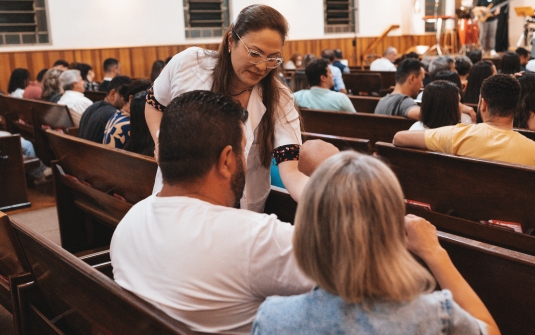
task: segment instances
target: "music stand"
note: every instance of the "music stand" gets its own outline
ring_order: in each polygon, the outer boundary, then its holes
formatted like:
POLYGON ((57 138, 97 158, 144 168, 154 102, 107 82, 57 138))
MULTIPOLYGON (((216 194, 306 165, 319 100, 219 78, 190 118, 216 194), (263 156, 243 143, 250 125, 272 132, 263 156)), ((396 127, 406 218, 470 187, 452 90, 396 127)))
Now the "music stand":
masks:
POLYGON ((527 6, 528 7, 515 7, 514 9, 518 17, 519 16, 524 17, 524 30, 519 39, 517 43, 517 47, 520 47, 524 42, 524 46, 528 47, 529 42, 527 41, 531 38, 529 38, 533 33, 533 27, 530 27, 530 22, 527 18, 531 17, 535 14, 535 10, 531 7, 527 6))
POLYGON ((526 6, 528 7, 515 7, 514 9, 518 17, 519 16, 526 17, 534 15, 535 11, 532 7, 526 6))

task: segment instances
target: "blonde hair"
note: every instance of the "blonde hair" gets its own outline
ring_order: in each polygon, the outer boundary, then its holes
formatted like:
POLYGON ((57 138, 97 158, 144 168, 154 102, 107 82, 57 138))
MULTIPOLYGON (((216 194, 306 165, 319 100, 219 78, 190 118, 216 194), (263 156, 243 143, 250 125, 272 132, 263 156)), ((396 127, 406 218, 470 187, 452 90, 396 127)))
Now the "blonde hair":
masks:
POLYGON ((395 301, 409 301, 421 293, 433 291, 436 283, 430 273, 417 262, 405 247, 405 230, 404 223, 405 207, 401 188, 393 172, 383 163, 375 158, 350 151, 346 151, 332 157, 319 167, 313 175, 305 189, 297 210, 295 222, 294 250, 298 264, 302 271, 326 291, 338 295, 347 303, 370 302, 377 299, 395 301))
POLYGON ((43 77, 42 84, 43 89, 41 97, 41 100, 49 101, 54 94, 61 94, 64 92, 59 80, 59 76, 64 72, 61 70, 52 68, 47 71, 43 77))

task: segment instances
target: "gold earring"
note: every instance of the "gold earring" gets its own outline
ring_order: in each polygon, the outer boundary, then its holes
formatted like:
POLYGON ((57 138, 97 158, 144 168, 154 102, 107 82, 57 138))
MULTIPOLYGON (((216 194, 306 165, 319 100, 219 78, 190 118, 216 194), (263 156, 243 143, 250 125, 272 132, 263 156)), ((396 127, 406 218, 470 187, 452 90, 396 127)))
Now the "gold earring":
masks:
POLYGON ((229 47, 228 53, 229 51, 229 55, 231 53, 231 49, 229 47))

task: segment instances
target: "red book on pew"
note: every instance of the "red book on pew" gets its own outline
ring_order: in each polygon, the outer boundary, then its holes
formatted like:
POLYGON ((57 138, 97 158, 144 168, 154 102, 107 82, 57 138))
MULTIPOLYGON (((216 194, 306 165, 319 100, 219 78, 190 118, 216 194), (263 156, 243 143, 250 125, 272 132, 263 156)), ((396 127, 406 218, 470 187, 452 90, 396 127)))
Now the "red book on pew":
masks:
POLYGON ((487 220, 489 221, 482 220, 481 223, 489 225, 497 226, 508 229, 514 231, 518 233, 523 233, 523 231, 522 227, 520 223, 503 221, 501 220, 487 220))
POLYGON ((407 204, 413 205, 429 211, 432 211, 431 206, 430 204, 417 201, 406 199, 404 199, 404 202, 407 204))

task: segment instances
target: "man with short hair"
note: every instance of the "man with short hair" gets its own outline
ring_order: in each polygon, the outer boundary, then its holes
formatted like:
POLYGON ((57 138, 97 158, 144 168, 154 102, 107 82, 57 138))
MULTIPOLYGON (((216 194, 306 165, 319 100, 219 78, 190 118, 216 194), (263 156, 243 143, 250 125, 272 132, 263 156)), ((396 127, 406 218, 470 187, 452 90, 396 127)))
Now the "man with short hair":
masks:
POLYGON ((317 59, 313 61, 306 67, 305 72, 308 82, 311 88, 307 90, 305 89, 294 93, 294 99, 297 105, 304 108, 340 111, 356 112, 349 98, 345 94, 337 92, 331 91, 330 88, 333 84, 333 76, 330 69, 328 60, 322 59, 317 59))
POLYGON ((460 55, 455 57, 455 66, 456 70, 459 75, 463 89, 463 92, 466 87, 467 83, 467 78, 469 73, 472 66, 473 65, 471 59, 466 56, 465 56, 460 55))
POLYGON ((397 70, 394 64, 397 58, 397 49, 390 45, 385 51, 382 58, 377 59, 372 62, 370 66, 370 71, 392 71, 392 72, 397 70))
POLYGON ((64 91, 64 93, 58 102, 58 104, 67 105, 75 126, 79 126, 82 115, 89 106, 92 105, 92 101, 85 97, 83 93, 85 90, 85 82, 82 78, 79 70, 70 69, 63 72, 59 77, 59 81, 64 91))
POLYGON ((339 68, 338 68, 331 64, 335 61, 334 52, 332 49, 324 49, 321 54, 322 58, 327 60, 329 63, 329 67, 333 76, 334 84, 333 88, 335 92, 347 93, 347 91, 344 82, 343 83, 342 73, 339 68))
POLYGON ((530 60, 530 54, 528 50, 522 47, 518 47, 515 52, 519 55, 521 68, 521 71, 526 71, 526 66, 530 60))
POLYGON ((535 166, 535 142, 525 137, 521 134, 513 130, 513 122, 520 91, 520 85, 517 79, 509 75, 498 74, 487 78, 482 84, 478 110, 484 123, 468 125, 461 124, 420 131, 400 131, 394 137, 393 144, 397 146, 418 148, 450 154, 524 165, 535 166))
POLYGON ((437 73, 441 72, 442 71, 452 71, 457 72, 455 66, 455 61, 452 57, 448 56, 439 56, 433 59, 432 59, 429 65, 429 73, 432 80, 433 80, 437 73))
POLYGON ((118 75, 120 75, 120 65, 118 60, 113 58, 108 58, 104 61, 103 66, 104 76, 103 80, 99 85, 99 91, 108 91, 108 87, 112 79, 118 75))
POLYGON ((340 69, 341 72, 344 73, 349 74, 350 72, 350 70, 348 66, 345 65, 340 61, 343 60, 343 55, 341 49, 335 49, 334 51, 333 49, 334 59, 332 65, 340 69))
POLYGON ((106 97, 101 101, 97 101, 87 108, 81 118, 79 128, 79 137, 88 140, 98 143, 102 143, 103 141, 105 127, 110 118, 115 114, 117 110, 121 110, 126 102, 121 93, 126 91, 132 80, 126 76, 117 76, 111 80, 106 97))
POLYGON ((234 208, 242 195, 245 183, 246 158, 244 154, 245 139, 245 124, 248 114, 234 99, 219 93, 204 91, 191 91, 176 97, 167 107, 162 119, 159 135, 159 163, 163 177, 163 188, 159 193, 137 203, 123 218, 115 231, 111 242, 110 253, 115 281, 121 286, 153 304, 199 333, 249 334, 258 307, 268 296, 301 294, 310 290, 314 285, 299 270, 292 252, 293 226, 279 221, 275 216, 234 208))
POLYGON ((68 69, 69 67, 69 63, 66 61, 62 59, 59 59, 55 61, 53 65, 53 68, 60 69, 58 70, 64 71, 68 69))
POLYGON ((396 74, 396 84, 392 93, 385 96, 379 101, 374 112, 376 114, 403 116, 415 120, 419 120, 420 112, 420 108, 414 100, 420 91, 425 73, 421 63, 418 59, 407 58, 401 62, 398 66, 396 74))

